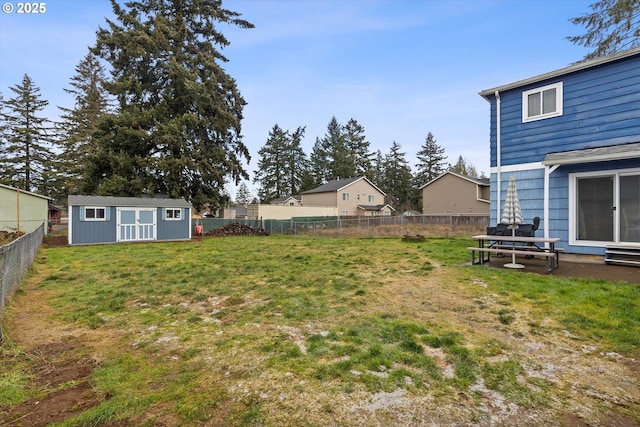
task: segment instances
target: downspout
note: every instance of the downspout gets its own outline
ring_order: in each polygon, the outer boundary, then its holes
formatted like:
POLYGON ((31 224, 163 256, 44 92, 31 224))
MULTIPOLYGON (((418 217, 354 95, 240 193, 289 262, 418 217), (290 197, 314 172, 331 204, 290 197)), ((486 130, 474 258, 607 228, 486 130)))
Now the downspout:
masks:
POLYGON ((544 183, 543 208, 543 217, 544 237, 549 239, 549 214, 550 180, 550 175, 561 165, 545 165, 544 183))
POLYGON ((500 211, 501 189, 501 102, 500 95, 498 90, 494 92, 496 100, 496 168, 496 179, 497 183, 496 202, 496 223, 500 223, 500 211))

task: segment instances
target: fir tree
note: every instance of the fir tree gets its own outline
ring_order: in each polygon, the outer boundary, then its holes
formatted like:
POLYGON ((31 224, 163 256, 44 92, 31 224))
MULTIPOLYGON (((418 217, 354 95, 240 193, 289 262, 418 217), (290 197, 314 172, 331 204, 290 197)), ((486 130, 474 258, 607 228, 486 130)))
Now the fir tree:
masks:
POLYGON ((418 161, 416 165, 416 172, 414 178, 414 182, 418 187, 427 183, 439 176, 445 171, 446 166, 445 161, 447 157, 444 155, 445 149, 438 145, 431 132, 429 132, 422 147, 416 154, 418 161))
POLYGON ((460 155, 457 162, 455 165, 449 165, 448 170, 457 174, 473 178, 477 178, 478 176, 475 166, 467 160, 460 155))
POLYGON ((38 114, 48 105, 48 101, 41 99, 40 90, 34 83, 29 76, 25 74, 20 84, 10 87, 16 96, 4 102, 5 109, 2 113, 4 131, 6 139, 5 154, 0 171, 2 182, 30 191, 39 191, 48 196, 53 178, 53 173, 52 134, 49 121, 38 114))
POLYGON ((107 94, 104 88, 105 76, 104 68, 95 55, 90 53, 75 67, 76 75, 71 78, 70 89, 63 89, 74 97, 74 108, 59 107, 62 112, 61 121, 58 125, 63 151, 59 157, 64 179, 64 193, 72 194, 81 192, 81 183, 85 176, 87 169, 87 162, 95 152, 96 146, 94 139, 100 121, 108 111, 108 101, 107 94))
POLYGON ((302 148, 302 139, 306 131, 306 127, 298 127, 290 136, 286 151, 286 160, 285 164, 288 174, 287 184, 289 189, 286 195, 295 195, 304 190, 304 181, 308 165, 307 157, 302 148))
POLYGON ((343 134, 344 132, 345 145, 350 154, 353 163, 351 166, 351 176, 364 176, 371 180, 373 176, 372 163, 373 153, 369 152, 370 144, 366 139, 364 127, 352 118, 347 123, 344 127, 343 134))
POLYGON ((413 188, 412 183, 412 177, 410 167, 406 157, 406 153, 400 151, 402 147, 394 141, 389 152, 384 158, 384 165, 383 190, 387 195, 387 203, 397 209, 408 210, 412 209, 411 201, 413 188))
POLYGON ((239 186, 236 193, 236 203, 246 208, 251 202, 253 197, 246 183, 243 181, 239 186))
POLYGON ((584 26, 587 32, 583 35, 566 37, 572 43, 594 49, 585 56, 583 60, 589 60, 640 46, 640 0, 600 0, 590 5, 592 12, 569 20, 574 24, 584 26))
POLYGON ((233 25, 242 28, 253 28, 252 24, 239 18, 241 14, 223 9, 221 0, 184 1, 180 0, 143 0, 128 2, 121 6, 116 0, 110 0, 118 22, 107 20, 108 27, 99 29, 93 53, 110 64, 112 78, 104 85, 117 102, 117 112, 102 119, 96 138, 99 146, 92 158, 88 186, 103 194, 133 194, 161 192, 173 197, 186 197, 198 210, 207 205, 220 206, 224 198, 223 191, 226 177, 237 183, 248 176, 242 164, 250 159, 248 150, 242 141, 241 128, 242 113, 245 103, 233 79, 222 69, 221 62, 227 61, 220 50, 230 44, 216 25, 233 25))
POLYGON ((265 144, 258 152, 259 157, 257 169, 254 173, 254 182, 260 184, 258 195, 262 202, 268 202, 281 196, 284 196, 288 190, 287 182, 288 178, 287 159, 288 154, 286 152, 287 148, 290 144, 288 132, 284 130, 275 124, 271 131, 265 144))

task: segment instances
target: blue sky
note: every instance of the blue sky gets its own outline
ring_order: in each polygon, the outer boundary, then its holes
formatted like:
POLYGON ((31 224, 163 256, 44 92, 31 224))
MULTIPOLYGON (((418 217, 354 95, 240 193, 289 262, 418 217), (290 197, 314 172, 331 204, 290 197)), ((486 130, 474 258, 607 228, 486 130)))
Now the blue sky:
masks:
MULTIPOLYGON (((258 151, 264 144, 274 124, 293 132, 298 126, 307 126, 303 147, 309 155, 317 136, 322 138, 333 115, 342 124, 353 118, 363 125, 372 149, 387 153, 395 140, 412 164, 429 131, 453 164, 461 155, 481 171, 489 174, 489 104, 478 95, 480 91, 564 67, 582 58, 588 51, 569 42, 564 37, 583 33, 584 29, 570 24, 569 19, 589 12, 592 1, 556 0, 227 0, 223 7, 242 13, 242 17, 255 25, 254 29, 227 28, 222 31, 232 44, 222 52, 230 60, 222 66, 235 79, 246 102, 243 136, 253 158, 246 168, 252 177, 258 160, 258 151)), ((6 101, 14 95, 9 87, 20 83, 25 72, 33 79, 50 105, 44 114, 52 120, 59 118, 57 106, 72 107, 72 99, 65 93, 76 66, 95 42, 95 31, 113 16, 108 0, 48 0, 43 14, 0 13, 0 89, 6 101)))

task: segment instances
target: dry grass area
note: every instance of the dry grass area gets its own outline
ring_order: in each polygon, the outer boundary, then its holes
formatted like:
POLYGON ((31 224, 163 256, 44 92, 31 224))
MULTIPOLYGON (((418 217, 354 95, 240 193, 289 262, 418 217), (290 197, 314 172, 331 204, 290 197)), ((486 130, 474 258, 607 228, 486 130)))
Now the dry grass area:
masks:
MULTIPOLYGON (((378 256, 363 257, 373 247, 318 247, 314 241, 297 240, 285 270, 295 272, 304 257, 321 256, 324 250, 338 251, 331 260, 353 257, 347 265, 360 285, 328 302, 327 312, 295 317, 308 307, 299 306, 287 314, 284 297, 262 291, 262 286, 298 292, 303 283, 288 285, 273 278, 285 271, 241 273, 257 255, 269 263, 268 255, 257 247, 231 268, 251 283, 237 292, 210 285, 193 293, 174 293, 157 305, 168 314, 166 319, 151 318, 154 309, 149 295, 129 298, 123 310, 101 314, 105 323, 93 328, 80 321, 65 321, 63 310, 77 310, 60 299, 64 289, 46 285, 61 266, 47 259, 51 250, 70 251, 66 248, 46 249, 36 271, 10 305, 5 325, 11 339, 0 360, 23 358, 22 367, 31 371, 30 381, 50 383, 39 394, 16 405, 0 405, 1 425, 28 426, 62 422, 120 397, 103 384, 105 367, 126 357, 132 377, 148 369, 148 378, 140 378, 141 387, 159 390, 157 397, 131 395, 130 399, 151 400, 123 419, 106 411, 98 423, 73 422, 67 425, 137 425, 379 426, 640 426, 640 363, 630 355, 625 356, 588 337, 569 331, 558 317, 530 299, 501 291, 494 285, 497 281, 538 280, 524 275, 505 275, 500 271, 461 266, 460 244, 450 249, 430 249, 439 242, 423 244, 389 242, 389 253, 380 245, 378 256), (418 351, 434 364, 425 366, 399 361, 368 368, 354 367, 341 374, 320 374, 343 363, 353 362, 359 343, 355 339, 346 344, 348 336, 367 341, 364 333, 379 323, 406 326, 418 338, 418 351), (457 345, 433 344, 433 338, 457 337, 457 345), (75 366, 79 376, 45 376, 66 371, 75 366), (190 390, 182 393, 168 384, 188 382, 190 390), (465 365, 465 356, 474 363, 465 365), (389 379, 398 374, 397 383, 389 379), (465 367, 475 372, 464 374, 465 367)), ((172 247, 171 252, 208 250, 213 259, 235 243, 205 241, 172 247)), ((326 266, 327 288, 343 278, 326 266)), ((379 347, 382 361, 394 347, 369 343, 368 351, 379 347)), ((146 280, 134 271, 125 281, 134 282, 146 280)), ((285 237, 271 249, 284 250, 285 237)), ((223 261, 210 261, 214 269, 222 269, 223 261)), ((423 229, 402 234, 426 234, 423 229)), ((109 261, 118 266, 119 255, 109 261)), ((151 270, 153 262, 142 266, 151 270)), ((74 275, 90 274, 75 270, 74 275)))

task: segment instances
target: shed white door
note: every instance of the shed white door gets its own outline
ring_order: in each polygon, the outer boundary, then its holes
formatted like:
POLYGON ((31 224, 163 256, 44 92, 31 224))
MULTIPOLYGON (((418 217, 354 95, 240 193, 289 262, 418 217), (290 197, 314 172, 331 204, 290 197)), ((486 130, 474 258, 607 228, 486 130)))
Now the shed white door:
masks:
POLYGON ((118 220, 117 241, 133 241, 156 240, 156 209, 132 208, 118 208, 118 220))

